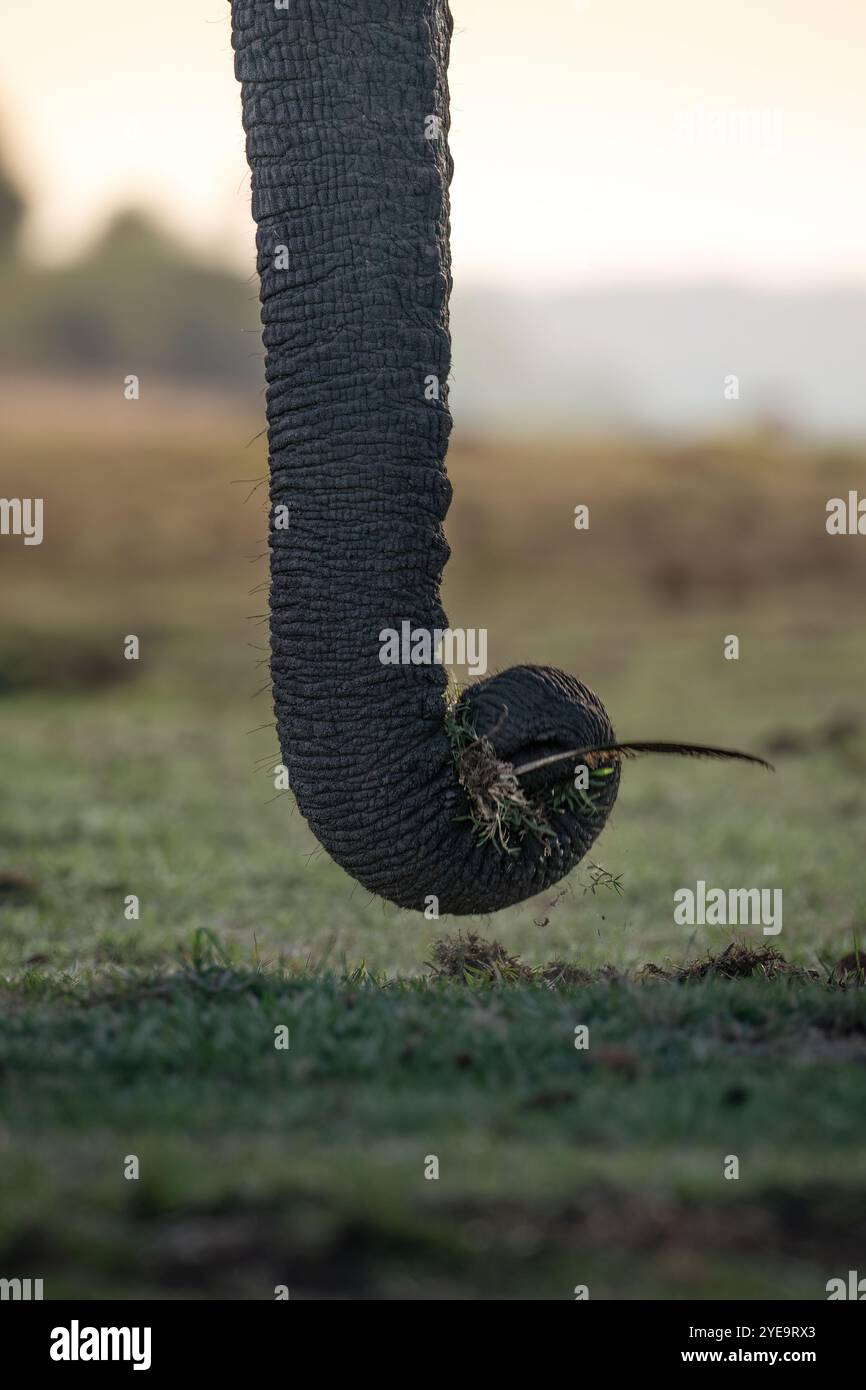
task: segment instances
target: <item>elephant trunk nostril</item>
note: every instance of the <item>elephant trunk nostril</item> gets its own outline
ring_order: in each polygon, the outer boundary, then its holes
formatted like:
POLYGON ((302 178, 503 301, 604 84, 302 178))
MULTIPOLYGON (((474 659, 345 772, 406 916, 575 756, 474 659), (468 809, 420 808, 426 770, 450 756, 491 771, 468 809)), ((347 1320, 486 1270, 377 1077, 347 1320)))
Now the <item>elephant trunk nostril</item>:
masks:
POLYGON ((591 692, 572 677, 550 668, 516 667, 465 690, 451 715, 449 728, 459 779, 470 804, 472 819, 481 837, 513 852, 530 834, 550 854, 555 843, 560 853, 581 856, 600 831, 615 800, 619 778, 618 762, 591 760, 578 770, 579 758, 569 759, 571 751, 597 740, 613 740, 613 730, 601 704, 591 692))
POLYGON ((568 751, 614 741, 614 731, 604 708, 593 692, 574 677, 553 668, 519 665, 464 690, 460 703, 468 721, 480 736, 488 738, 500 757, 512 763, 516 767, 540 762, 555 755, 562 761, 540 779, 544 782, 561 782, 568 774, 568 751))

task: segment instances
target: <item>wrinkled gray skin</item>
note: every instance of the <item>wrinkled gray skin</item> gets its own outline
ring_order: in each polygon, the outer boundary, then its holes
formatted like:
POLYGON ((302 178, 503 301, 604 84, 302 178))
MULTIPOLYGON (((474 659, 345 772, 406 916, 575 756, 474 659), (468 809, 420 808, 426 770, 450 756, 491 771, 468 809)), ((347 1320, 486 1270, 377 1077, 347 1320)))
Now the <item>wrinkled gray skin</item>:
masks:
MULTIPOLYGON (((420 909, 435 894, 441 913, 484 913, 521 901, 555 883, 586 854, 615 801, 620 769, 608 777, 597 817, 551 816, 557 839, 542 842, 529 833, 513 856, 480 841, 471 824, 444 723, 445 672, 441 666, 382 665, 379 656, 383 628, 447 628, 440 602, 440 579, 449 551, 442 527, 452 494, 444 463, 451 423, 448 407, 449 183, 447 63, 452 24, 446 0, 292 0, 287 10, 276 10, 272 0, 233 0, 232 21, 257 231, 271 470, 271 664, 278 735, 293 792, 314 833, 336 861, 369 890, 405 908, 420 909), (441 382, 441 400, 425 400, 425 377, 441 382), (425 139, 427 117, 440 117, 443 136, 425 139), (288 529, 274 528, 274 507, 289 507, 288 529), (279 246, 288 248, 288 270, 274 266, 279 246)), ((521 666, 473 685, 466 694, 470 719, 508 762, 613 740, 612 727, 597 697, 572 677, 548 668, 521 666)), ((531 791, 570 774, 568 762, 536 775, 531 791)))

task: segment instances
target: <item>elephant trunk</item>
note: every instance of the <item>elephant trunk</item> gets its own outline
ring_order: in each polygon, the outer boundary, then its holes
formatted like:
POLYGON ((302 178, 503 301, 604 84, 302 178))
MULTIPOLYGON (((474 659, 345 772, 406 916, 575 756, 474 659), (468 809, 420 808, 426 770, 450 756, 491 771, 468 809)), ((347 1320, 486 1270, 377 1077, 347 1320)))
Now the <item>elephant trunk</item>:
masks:
MULTIPOLYGON (((591 814, 564 809, 550 815, 543 834, 522 831, 508 851, 477 834, 445 719, 446 673, 439 664, 382 664, 383 631, 448 629, 440 601, 440 578, 449 553, 442 527, 452 494, 444 463, 451 423, 448 407, 449 182, 447 61, 452 24, 446 0, 356 0, 346 5, 297 0, 279 9, 272 0, 232 0, 233 35, 252 183, 266 368, 271 510, 271 666, 279 741, 299 808, 331 856, 369 890, 403 907, 421 909, 434 897, 441 912, 487 913, 549 887, 583 857, 615 799, 620 767, 614 765, 591 814)), ((573 678, 546 668, 521 667, 472 686, 461 706, 472 728, 504 766, 546 752, 612 742, 613 732, 600 702, 573 678)))

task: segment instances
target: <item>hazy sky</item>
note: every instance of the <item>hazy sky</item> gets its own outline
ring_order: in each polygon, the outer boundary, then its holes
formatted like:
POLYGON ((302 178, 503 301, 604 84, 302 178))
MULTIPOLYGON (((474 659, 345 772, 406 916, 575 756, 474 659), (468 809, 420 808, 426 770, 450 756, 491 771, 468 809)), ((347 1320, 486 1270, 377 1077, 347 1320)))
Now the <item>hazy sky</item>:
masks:
MULTIPOLYGON (((532 0, 452 0, 456 29, 451 57, 454 276, 530 287, 712 276, 794 286, 866 278, 866 0, 532 0)), ((249 268, 251 239, 248 181, 230 46, 228 0, 3 0, 3 43, 0 52, 0 120, 9 159, 36 204, 30 245, 43 256, 59 259, 77 250, 117 205, 136 201, 156 209, 191 241, 249 268)))

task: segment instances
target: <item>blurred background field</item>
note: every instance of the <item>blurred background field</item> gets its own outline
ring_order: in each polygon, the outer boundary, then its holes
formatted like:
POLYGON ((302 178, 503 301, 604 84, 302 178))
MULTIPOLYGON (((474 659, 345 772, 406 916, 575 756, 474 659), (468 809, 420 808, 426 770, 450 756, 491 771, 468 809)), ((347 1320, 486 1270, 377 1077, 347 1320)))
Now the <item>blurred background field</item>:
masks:
MULTIPOLYGON (((448 462, 455 489, 445 596, 452 624, 488 628, 491 668, 538 659, 575 671, 601 693, 621 735, 731 743, 771 756, 778 772, 649 760, 626 768, 620 804, 596 849, 606 868, 623 879, 624 894, 610 902, 574 886, 540 930, 531 924, 548 913, 539 902, 500 916, 496 930, 532 953, 551 948, 615 961, 682 953, 690 942, 672 922, 672 891, 691 881, 784 886, 786 949, 805 957, 843 947, 866 908, 859 869, 866 805, 860 786, 866 753, 862 708, 866 645, 859 616, 863 566, 856 538, 826 535, 824 502, 864 480, 864 458, 856 450, 808 449, 771 436, 688 446, 459 440, 448 462), (590 506, 590 530, 573 529, 576 504, 590 506), (740 661, 724 660, 726 635, 740 637, 740 661)), ((3 429, 8 494, 45 497, 46 537, 41 548, 5 543, 2 555, 0 674, 6 738, 4 817, 19 846, 7 870, 38 881, 64 913, 42 929, 63 963, 80 949, 68 913, 82 912, 93 944, 118 932, 148 955, 181 939, 192 923, 172 897, 201 906, 191 925, 212 923, 275 954, 309 949, 323 924, 338 953, 380 969, 418 969, 430 924, 369 900, 323 855, 272 780, 276 756, 266 684, 265 448, 255 412, 204 390, 146 389, 142 399, 58 380, 43 385, 52 404, 36 440, 32 428, 40 388, 30 381, 7 385, 3 429), (134 880, 144 905, 138 927, 118 917, 122 885, 134 880), (22 839, 22 821, 43 835, 59 815, 61 847, 22 839), (142 641, 139 662, 123 659, 123 639, 132 632, 142 641), (153 881, 154 866, 164 854, 174 867, 165 882, 153 881), (93 835, 108 837, 109 853, 94 854, 93 835)), ((6 966, 20 964, 14 929, 2 946, 6 966)))

